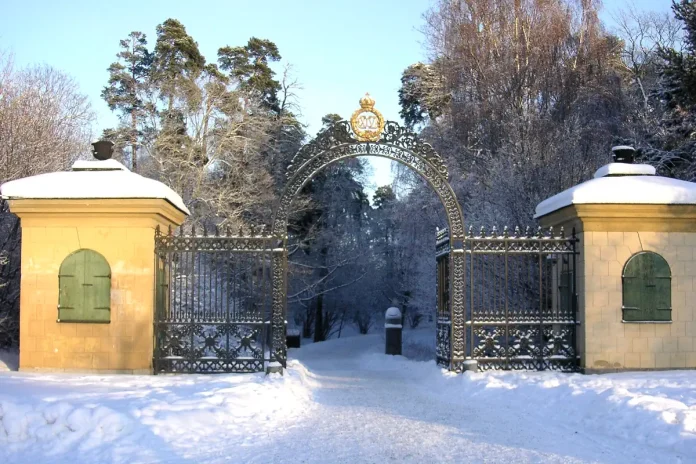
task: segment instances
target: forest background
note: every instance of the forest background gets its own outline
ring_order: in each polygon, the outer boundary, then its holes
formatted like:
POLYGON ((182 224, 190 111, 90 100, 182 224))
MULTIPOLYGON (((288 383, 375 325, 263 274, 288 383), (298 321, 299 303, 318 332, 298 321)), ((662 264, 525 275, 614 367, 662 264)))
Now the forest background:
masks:
MULTIPOLYGON (((595 0, 437 0, 423 13, 420 30, 423 47, 422 60, 407 66, 394 86, 401 121, 434 146, 446 162, 468 225, 533 226, 533 207, 543 199, 591 177, 596 168, 610 161, 610 146, 620 143, 635 145, 640 161, 655 165, 661 175, 695 181, 696 174, 695 118, 696 114, 696 5, 690 0, 677 1, 670 10, 648 11, 628 6, 612 14, 611 24, 601 21, 601 4, 595 0)), ((68 169, 76 158, 89 158, 89 142, 98 136, 114 141, 116 158, 136 173, 159 180, 180 193, 192 213, 189 226, 244 228, 270 223, 291 158, 316 130, 350 115, 327 112, 320 121, 304 122, 301 96, 311 91, 293 74, 292 56, 285 56, 271 37, 251 37, 243 43, 226 44, 223 32, 214 56, 204 55, 197 41, 186 29, 186 18, 165 18, 154 26, 154 34, 124 29, 121 41, 101 52, 114 58, 104 77, 100 96, 115 116, 109 128, 95 126, 95 103, 68 73, 47 65, 18 66, 11 50, 0 48, 0 183, 45 172, 68 169)), ((440 200, 422 179, 405 167, 393 164, 387 177, 363 157, 330 166, 313 179, 294 202, 289 234, 290 271, 289 298, 291 324, 316 341, 340 335, 349 325, 366 334, 387 306, 398 304, 412 327, 433 316, 435 301, 435 230, 447 226, 440 200)), ((0 199, 0 347, 18 347, 20 224, 0 199)), ((338 59, 359 61, 359 55, 346 56, 337 51, 338 59)), ((298 33, 310 24, 297 24, 298 33)), ((375 46, 374 53, 390 53, 375 46)))

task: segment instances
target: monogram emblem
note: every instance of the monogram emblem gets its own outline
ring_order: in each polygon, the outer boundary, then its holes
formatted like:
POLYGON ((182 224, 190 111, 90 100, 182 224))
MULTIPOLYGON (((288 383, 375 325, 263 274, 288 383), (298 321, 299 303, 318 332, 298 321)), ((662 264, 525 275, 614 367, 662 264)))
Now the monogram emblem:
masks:
POLYGON ((352 116, 350 121, 351 127, 358 140, 364 142, 377 142, 380 138, 385 125, 385 121, 381 113, 374 108, 375 101, 367 93, 360 101, 361 108, 355 111, 352 116))

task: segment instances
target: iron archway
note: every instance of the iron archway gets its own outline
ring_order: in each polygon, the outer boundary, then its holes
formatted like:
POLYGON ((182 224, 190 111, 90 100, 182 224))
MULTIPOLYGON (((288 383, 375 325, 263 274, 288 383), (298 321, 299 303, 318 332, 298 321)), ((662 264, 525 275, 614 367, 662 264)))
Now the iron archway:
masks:
POLYGON ((350 122, 340 121, 320 132, 317 137, 300 149, 293 159, 287 171, 287 182, 274 215, 271 234, 280 242, 273 255, 272 345, 274 358, 285 367, 286 355, 285 320, 287 305, 287 230, 291 202, 306 184, 322 169, 340 160, 362 156, 375 156, 387 158, 405 164, 423 177, 438 195, 446 211, 450 247, 449 266, 451 273, 449 293, 450 323, 450 356, 449 369, 458 370, 465 358, 465 268, 464 239, 465 233, 463 215, 455 194, 449 183, 447 166, 431 145, 421 141, 417 135, 395 122, 385 122, 378 111, 374 110, 374 101, 367 96, 361 100, 361 109, 355 112, 350 122), (363 117, 365 112, 369 119, 363 117))

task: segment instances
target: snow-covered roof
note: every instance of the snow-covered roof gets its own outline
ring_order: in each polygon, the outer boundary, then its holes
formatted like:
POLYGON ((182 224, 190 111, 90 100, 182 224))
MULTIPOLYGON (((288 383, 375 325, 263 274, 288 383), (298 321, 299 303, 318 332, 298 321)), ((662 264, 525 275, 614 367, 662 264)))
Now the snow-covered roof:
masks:
POLYGON ((595 178, 610 176, 643 175, 650 175, 654 176, 656 174, 656 170, 654 166, 643 164, 610 163, 600 168, 595 172, 594 177, 595 178))
POLYGON ((582 183, 545 200, 537 205, 534 218, 538 218, 568 206, 576 204, 696 204, 696 183, 670 178, 656 176, 654 167, 648 165, 617 163, 612 163, 599 169, 595 174, 594 179, 582 183))
POLYGON ((0 187, 0 197, 7 199, 114 199, 119 198, 142 199, 151 199, 158 198, 165 199, 178 209, 186 214, 190 214, 181 197, 169 187, 158 181, 141 176, 128 170, 124 165, 113 159, 102 161, 76 161, 70 171, 57 172, 38 175, 7 182, 0 187))

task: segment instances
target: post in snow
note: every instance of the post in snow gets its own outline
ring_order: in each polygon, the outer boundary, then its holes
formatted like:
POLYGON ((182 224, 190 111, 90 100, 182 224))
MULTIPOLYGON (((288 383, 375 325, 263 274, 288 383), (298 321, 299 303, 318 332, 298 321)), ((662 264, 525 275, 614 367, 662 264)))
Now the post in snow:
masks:
POLYGON ((402 355, 402 326, 401 311, 395 307, 389 307, 385 314, 385 326, 386 344, 385 353, 389 355, 402 355))

